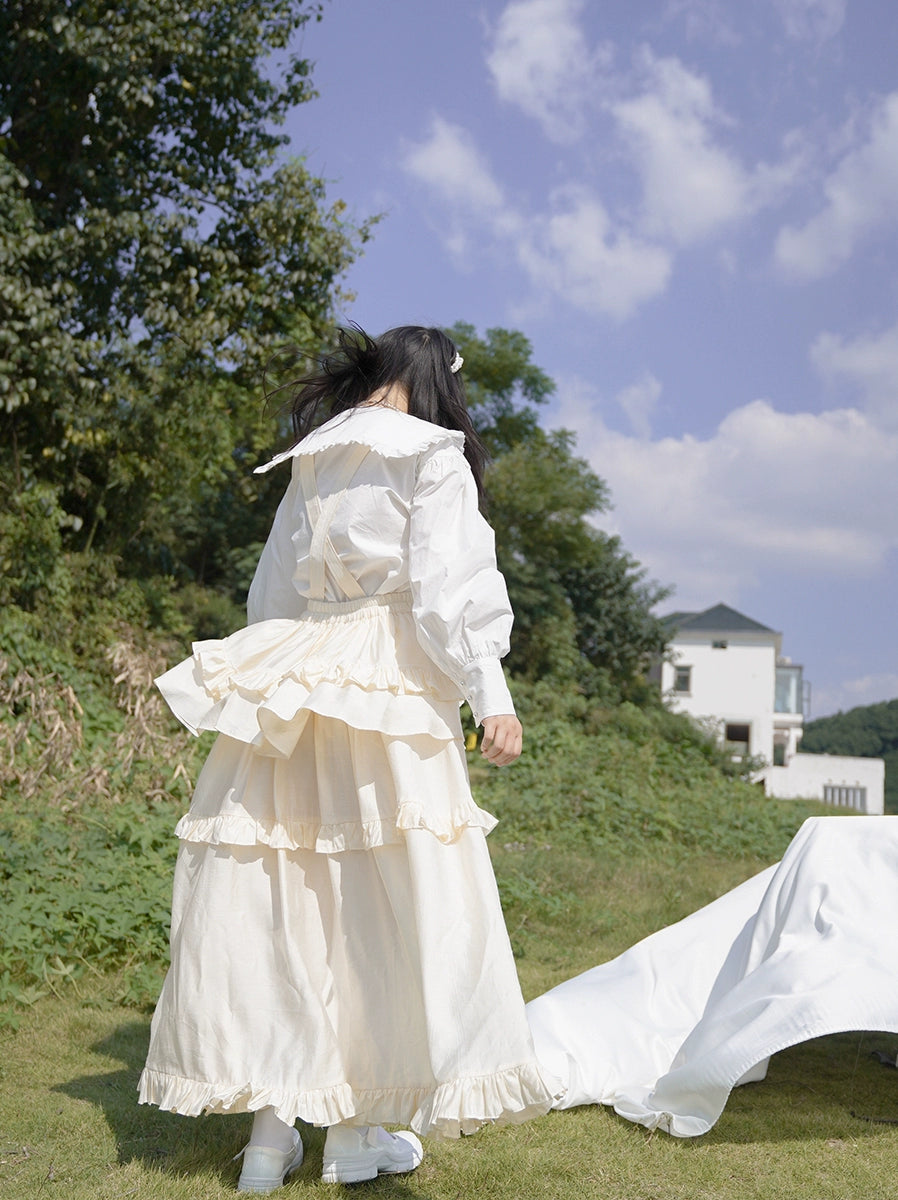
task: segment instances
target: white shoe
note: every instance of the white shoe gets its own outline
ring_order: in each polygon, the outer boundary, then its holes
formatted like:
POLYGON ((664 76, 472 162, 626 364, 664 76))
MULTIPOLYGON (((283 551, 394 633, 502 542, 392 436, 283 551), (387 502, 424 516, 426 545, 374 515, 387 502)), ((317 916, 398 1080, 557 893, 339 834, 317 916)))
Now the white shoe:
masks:
POLYGON ((375 1179, 379 1173, 396 1174, 411 1172, 419 1166, 423 1158, 423 1150, 417 1135, 407 1130, 392 1135, 380 1127, 368 1127, 339 1124, 329 1127, 324 1148, 322 1180, 329 1183, 351 1183, 375 1179))
POLYGON ((293 1146, 285 1152, 274 1148, 249 1144, 240 1152, 243 1156, 243 1165, 236 1192, 267 1194, 282 1186, 288 1176, 303 1163, 303 1144, 298 1130, 293 1129, 293 1146))

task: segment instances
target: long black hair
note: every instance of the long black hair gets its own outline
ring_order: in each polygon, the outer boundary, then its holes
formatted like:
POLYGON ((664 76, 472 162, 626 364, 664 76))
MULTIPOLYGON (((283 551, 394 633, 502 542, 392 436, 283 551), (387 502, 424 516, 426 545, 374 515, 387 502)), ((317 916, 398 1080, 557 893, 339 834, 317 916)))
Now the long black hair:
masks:
POLYGON ((291 419, 296 445, 327 416, 334 416, 364 403, 375 393, 394 384, 402 385, 408 393, 409 414, 448 429, 461 431, 465 438, 464 453, 476 481, 479 498, 483 501, 483 475, 489 456, 473 425, 467 408, 462 372, 449 369, 459 351, 445 332, 435 327, 402 326, 391 329, 374 339, 356 325, 338 329, 336 348, 318 357, 318 370, 282 385, 276 391, 288 390, 291 419))

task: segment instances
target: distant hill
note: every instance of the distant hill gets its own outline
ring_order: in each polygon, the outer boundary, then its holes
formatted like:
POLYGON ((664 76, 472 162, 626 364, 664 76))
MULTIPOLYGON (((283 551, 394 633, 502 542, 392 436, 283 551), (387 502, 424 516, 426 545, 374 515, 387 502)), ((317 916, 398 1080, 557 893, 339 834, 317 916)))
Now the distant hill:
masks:
POLYGON ((886 764, 885 801, 886 812, 898 814, 898 699, 864 706, 806 723, 801 746, 802 752, 839 754, 883 758, 886 764))

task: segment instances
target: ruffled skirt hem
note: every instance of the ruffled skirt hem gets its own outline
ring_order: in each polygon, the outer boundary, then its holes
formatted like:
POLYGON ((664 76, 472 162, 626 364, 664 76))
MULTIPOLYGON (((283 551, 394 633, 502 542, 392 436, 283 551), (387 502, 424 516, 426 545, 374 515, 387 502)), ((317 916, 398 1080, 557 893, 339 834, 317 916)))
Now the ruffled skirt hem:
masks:
POLYGON ((452 814, 448 821, 439 821, 429 809, 413 804, 402 804, 394 820, 374 819, 332 824, 309 822, 279 822, 267 827, 248 815, 234 814, 200 817, 187 814, 176 825, 175 834, 182 841, 212 845, 263 846, 280 850, 313 850, 319 853, 339 853, 352 850, 367 850, 378 846, 402 842, 408 830, 427 830, 442 844, 453 844, 467 829, 478 828, 488 835, 497 825, 497 818, 472 804, 463 811, 452 814))
POLYGON ((557 1083, 548 1084, 536 1063, 525 1063, 486 1076, 457 1078, 444 1084, 400 1089, 357 1090, 347 1083, 304 1092, 288 1093, 247 1083, 234 1085, 207 1083, 145 1068, 139 1082, 139 1102, 191 1117, 206 1113, 246 1113, 270 1106, 288 1124, 299 1118, 310 1124, 324 1127, 343 1122, 366 1124, 409 1124, 416 1132, 442 1141, 473 1133, 486 1124, 518 1124, 548 1112, 563 1091, 557 1083))

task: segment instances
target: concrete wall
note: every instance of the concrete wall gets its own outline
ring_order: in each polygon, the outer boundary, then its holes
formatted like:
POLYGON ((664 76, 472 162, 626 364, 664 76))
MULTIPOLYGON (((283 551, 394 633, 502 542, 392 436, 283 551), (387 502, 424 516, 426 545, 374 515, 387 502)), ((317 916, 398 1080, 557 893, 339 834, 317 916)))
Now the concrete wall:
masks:
POLYGON ((863 801, 851 794, 839 798, 838 802, 864 813, 879 815, 884 812, 884 792, 885 766, 882 759, 799 753, 794 756, 786 767, 768 767, 761 774, 767 795, 784 799, 801 798, 825 800, 825 786, 849 789, 866 789, 866 795, 863 801))
POLYGON ((785 752, 784 765, 788 765, 789 762, 796 753, 803 734, 803 718, 801 714, 783 713, 775 713, 773 718, 774 730, 774 745, 779 744, 783 745, 785 752))

